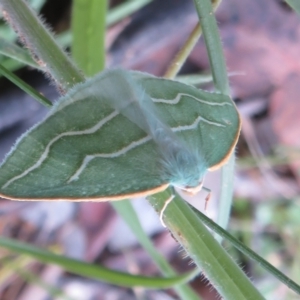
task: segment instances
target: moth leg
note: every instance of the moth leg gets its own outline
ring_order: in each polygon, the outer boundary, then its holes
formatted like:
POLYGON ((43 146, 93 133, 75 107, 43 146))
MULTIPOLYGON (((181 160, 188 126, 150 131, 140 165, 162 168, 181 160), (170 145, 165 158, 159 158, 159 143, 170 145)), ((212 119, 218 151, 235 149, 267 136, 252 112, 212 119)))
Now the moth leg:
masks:
POLYGON ((205 187, 202 187, 202 189, 208 192, 208 193, 205 199, 205 208, 204 206, 205 211, 207 211, 208 203, 211 197, 211 190, 205 187))
POLYGON ((163 220, 163 216, 164 212, 166 209, 169 203, 173 200, 175 196, 173 195, 171 195, 166 201, 163 206, 162 210, 161 210, 159 218, 161 223, 163 227, 167 227, 166 226, 163 220))

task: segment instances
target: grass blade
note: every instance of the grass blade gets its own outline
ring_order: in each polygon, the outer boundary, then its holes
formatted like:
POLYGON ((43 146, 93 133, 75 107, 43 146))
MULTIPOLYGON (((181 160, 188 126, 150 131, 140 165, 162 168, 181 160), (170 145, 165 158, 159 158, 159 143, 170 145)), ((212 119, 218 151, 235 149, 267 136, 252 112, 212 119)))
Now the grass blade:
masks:
MULTIPOLYGON (((256 300, 263 299, 262 295, 258 292, 244 273, 221 246, 213 237, 186 202, 181 200, 177 195, 169 204, 164 212, 164 222, 171 231, 175 239, 181 244, 191 257, 199 268, 200 268, 211 283, 218 291, 224 299, 237 299, 241 300, 256 299, 256 300)), ((160 213, 166 200, 169 199, 172 193, 171 194, 170 190, 148 197, 149 201, 158 213, 160 213)))
POLYGON ((291 7, 292 7, 297 14, 300 15, 300 4, 299 0, 285 0, 290 6, 291 7))
POLYGON ((31 57, 28 52, 25 49, 18 46, 15 43, 9 42, 2 38, 0 38, 0 53, 5 56, 9 57, 31 67, 39 69, 42 69, 31 57))
POLYGON ((225 230, 206 216, 196 209, 194 207, 190 206, 197 215, 202 222, 220 236, 224 238, 228 241, 237 249, 257 263, 279 280, 290 288, 298 294, 300 294, 300 286, 281 272, 257 254, 252 250, 239 241, 225 230))
POLYGON ((36 90, 29 85, 4 67, 0 64, 0 74, 4 75, 5 77, 15 84, 21 89, 36 100, 42 104, 47 107, 51 107, 52 105, 51 101, 50 101, 36 90))
MULTIPOLYGON (((151 241, 147 235, 142 227, 138 217, 129 200, 125 200, 111 203, 114 208, 124 220, 130 228, 137 238, 140 243, 148 253, 152 259, 164 275, 165 276, 173 276, 176 274, 174 271, 161 254, 156 250, 151 241)), ((200 299, 193 291, 189 286, 185 285, 180 285, 178 286, 174 286, 174 288, 180 297, 182 299, 191 300, 195 300, 200 299)), ((198 271, 195 270, 194 274, 197 275, 198 271)))
POLYGON ((18 33, 22 38, 23 43, 30 49, 37 59, 37 62, 43 67, 47 67, 47 70, 58 86, 66 90, 70 88, 74 85, 84 80, 84 78, 80 73, 72 62, 56 43, 54 38, 50 32, 42 22, 38 18, 33 10, 22 0, 1 0, 0 5, 6 19, 18 33))
POLYGON ((72 48, 72 55, 74 59, 87 76, 93 76, 105 67, 105 29, 107 2, 106 0, 96 0, 84 1, 76 0, 73 1, 72 22, 73 45, 77 45, 72 48))
POLYGON ((149 277, 132 275, 122 272, 115 271, 95 265, 76 260, 52 253, 44 249, 40 249, 31 245, 15 241, 11 239, 4 238, 0 238, 0 246, 15 252, 28 255, 42 262, 55 264, 60 266, 66 270, 73 273, 117 285, 130 287, 139 286, 147 288, 153 288, 157 289, 162 288, 166 288, 189 281, 194 275, 193 271, 186 274, 174 277, 168 278, 149 277))

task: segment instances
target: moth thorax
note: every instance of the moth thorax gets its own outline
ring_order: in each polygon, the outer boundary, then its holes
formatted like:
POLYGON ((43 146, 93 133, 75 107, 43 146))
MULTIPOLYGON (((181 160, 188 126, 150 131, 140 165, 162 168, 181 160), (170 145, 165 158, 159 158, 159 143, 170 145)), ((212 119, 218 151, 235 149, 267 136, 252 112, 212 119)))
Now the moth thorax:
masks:
POLYGON ((166 172, 170 179, 171 184, 185 190, 200 190, 202 186, 202 180, 207 169, 204 163, 204 160, 202 159, 196 154, 184 147, 178 146, 172 148, 168 153, 168 155, 164 155, 163 166, 166 172))

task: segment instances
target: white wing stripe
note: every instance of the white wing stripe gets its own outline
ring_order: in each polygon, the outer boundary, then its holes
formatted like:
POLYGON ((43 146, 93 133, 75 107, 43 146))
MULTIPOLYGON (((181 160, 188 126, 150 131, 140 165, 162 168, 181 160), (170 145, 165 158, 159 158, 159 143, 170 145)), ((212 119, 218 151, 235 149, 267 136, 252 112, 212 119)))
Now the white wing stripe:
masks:
POLYGON ((223 106, 227 105, 232 106, 232 104, 228 102, 212 102, 203 100, 196 97, 192 95, 184 93, 178 93, 176 97, 173 99, 162 99, 152 98, 153 102, 156 103, 162 103, 166 104, 175 105, 179 103, 181 100, 183 95, 184 96, 189 97, 201 103, 202 103, 213 106, 223 106))
POLYGON ((36 163, 19 175, 16 176, 12 178, 8 181, 6 183, 2 188, 6 188, 8 186, 13 182, 18 179, 22 178, 35 169, 39 167, 48 156, 50 149, 51 146, 57 141, 63 137, 68 136, 72 136, 86 134, 91 134, 97 131, 98 130, 109 121, 118 115, 118 111, 115 111, 103 119, 94 126, 88 129, 81 131, 66 132, 59 135, 54 138, 49 142, 41 156, 37 161, 36 163))

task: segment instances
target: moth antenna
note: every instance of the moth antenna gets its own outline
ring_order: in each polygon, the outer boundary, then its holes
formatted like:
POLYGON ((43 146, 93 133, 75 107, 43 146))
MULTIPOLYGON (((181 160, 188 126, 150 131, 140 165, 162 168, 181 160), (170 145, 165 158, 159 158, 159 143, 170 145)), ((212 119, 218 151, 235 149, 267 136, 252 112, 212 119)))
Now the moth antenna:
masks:
POLYGON ((207 211, 208 205, 209 200, 210 202, 211 194, 211 190, 205 187, 202 187, 202 189, 208 192, 208 193, 205 199, 205 208, 204 206, 205 211, 207 211))

